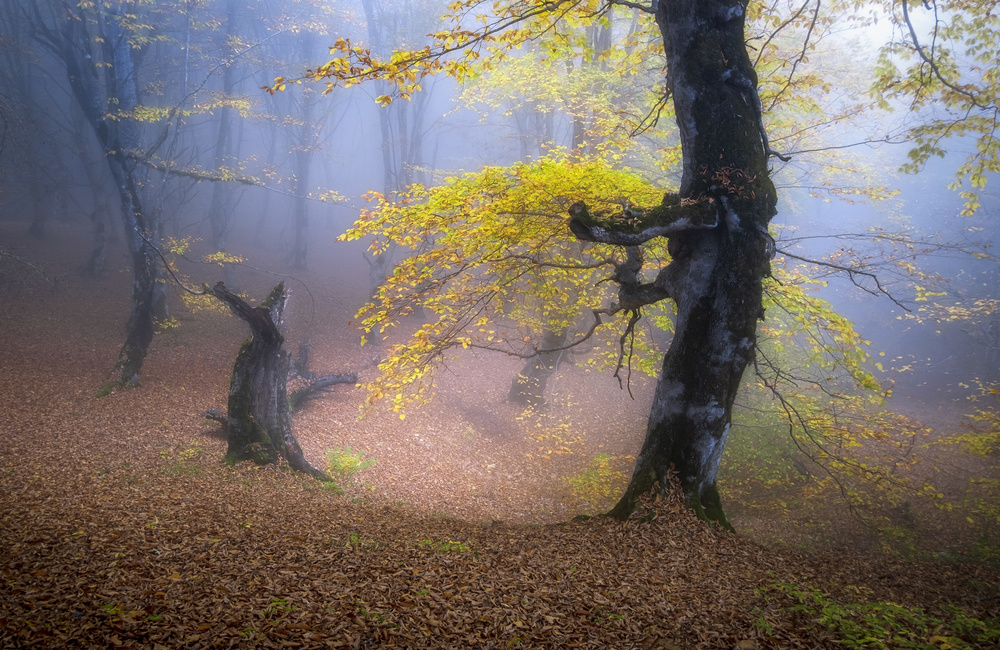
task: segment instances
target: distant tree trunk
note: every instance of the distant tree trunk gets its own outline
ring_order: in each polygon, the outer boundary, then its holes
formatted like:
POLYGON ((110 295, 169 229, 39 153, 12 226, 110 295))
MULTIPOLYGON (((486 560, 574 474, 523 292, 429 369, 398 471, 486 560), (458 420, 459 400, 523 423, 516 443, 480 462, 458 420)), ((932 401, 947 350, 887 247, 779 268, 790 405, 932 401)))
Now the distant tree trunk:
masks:
MULTIPOLYGON (((387 195, 404 190, 415 181, 426 182, 425 175, 417 169, 423 164, 424 137, 426 113, 429 101, 430 90, 416 91, 409 101, 399 101, 378 108, 383 176, 383 194, 387 195)), ((362 0, 369 40, 373 52, 388 57, 391 51, 390 41, 400 37, 399 27, 407 24, 411 8, 407 5, 401 9, 397 5, 377 0, 362 0)), ((393 268, 396 245, 392 244, 378 256, 366 251, 363 256, 369 266, 369 280, 370 294, 374 296, 393 268)), ((375 85, 377 94, 392 94, 391 84, 379 80, 375 85)))
MULTIPOLYGON (((258 217, 254 232, 254 245, 262 247, 268 239, 265 235, 271 204, 271 192, 265 191, 257 203, 258 209, 258 217)), ((261 135, 266 143, 266 152, 263 161, 266 166, 276 166, 278 147, 278 129, 274 120, 268 120, 266 124, 261 130, 261 135)))
POLYGON ((619 299, 622 309, 636 309, 666 297, 676 301, 675 335, 664 358, 645 437, 628 489, 609 515, 623 519, 631 513, 638 498, 656 484, 666 487, 671 471, 676 470, 688 505, 700 516, 728 527, 715 479, 730 427, 732 406, 744 372, 755 352, 757 320, 762 316, 762 280, 769 272, 773 244, 766 227, 775 213, 776 195, 767 167, 769 152, 761 121, 756 75, 748 56, 744 34, 746 0, 661 0, 655 12, 666 50, 670 83, 683 150, 683 174, 679 195, 668 195, 662 205, 635 216, 640 225, 631 228, 628 220, 591 219, 579 205, 573 207, 570 227, 581 239, 633 246, 656 236, 667 236, 672 260, 651 284, 620 282, 619 299))
MULTIPOLYGON (((212 195, 208 213, 211 228, 213 249, 218 252, 225 252, 231 227, 231 214, 229 210, 234 195, 229 183, 215 182, 212 188, 212 195)), ((225 98, 231 98, 236 85, 236 63, 235 59, 236 23, 237 10, 235 0, 227 0, 225 7, 226 28, 221 49, 221 55, 226 63, 222 73, 223 93, 225 98)), ((225 102, 219 110, 218 127, 214 156, 215 169, 220 169, 232 162, 235 147, 233 135, 233 125, 235 109, 225 102)), ((223 267, 226 284, 233 289, 238 290, 235 270, 232 264, 224 263, 223 267)))
POLYGON ((106 262, 108 235, 105 222, 112 212, 107 200, 108 187, 98 165, 89 155, 86 134, 86 118, 78 108, 72 111, 74 145, 88 180, 88 185, 93 197, 94 206, 89 215, 93 234, 93 245, 90 257, 80 272, 85 276, 95 278, 103 276, 106 262))
MULTIPOLYGON (((544 407, 546 403, 545 394, 548 380, 555 372, 563 350, 549 352, 543 352, 532 358, 527 360, 524 367, 514 378, 508 396, 508 401, 524 407, 535 409, 544 407)), ((542 345, 542 350, 550 350, 565 345, 568 331, 564 329, 560 331, 549 330, 544 334, 542 345)))
POLYGON ((32 205, 33 205, 31 222, 27 231, 28 235, 38 239, 43 239, 46 233, 47 211, 45 203, 42 199, 45 193, 41 188, 41 184, 34 179, 31 183, 32 205))
MULTIPOLYGON (((314 118, 317 100, 316 93, 305 87, 301 95, 300 114, 295 117, 301 121, 298 127, 298 137, 294 147, 295 187, 295 195, 293 211, 294 240, 289 262, 294 269, 306 269, 309 237, 309 194, 311 186, 311 172, 315 152, 319 146, 319 127, 314 118)), ((299 40, 299 45, 303 60, 308 60, 312 56, 314 36, 311 32, 304 32, 299 40)))
POLYGON ((288 297, 283 283, 277 285, 258 307, 252 306, 230 291, 221 282, 206 290, 224 303, 238 317, 249 325, 252 337, 243 344, 234 365, 229 395, 227 424, 228 436, 227 462, 233 463, 248 460, 261 464, 277 462, 282 457, 292 468, 326 480, 326 475, 309 464, 293 434, 286 382, 289 368, 289 357, 283 346, 284 342, 279 326, 288 297))
MULTIPOLYGON (((395 163, 396 142, 392 135, 391 114, 389 107, 381 107, 378 111, 381 143, 380 147, 383 167, 383 194, 403 189, 395 163)), ((380 3, 376 4, 375 0, 362 0, 362 6, 365 13, 368 36, 372 46, 372 51, 381 56, 385 54, 386 45, 384 34, 384 9, 380 3)), ((392 91, 387 83, 379 81, 375 83, 379 94, 387 94, 392 91)))
POLYGON ((96 278, 102 277, 105 269, 106 260, 107 240, 105 232, 105 227, 97 208, 91 212, 90 219, 92 224, 94 241, 91 254, 86 264, 81 270, 81 274, 87 277, 96 278))
MULTIPOLYGON (((294 241, 290 257, 290 263, 293 268, 300 269, 307 268, 309 217, 308 213, 309 207, 307 194, 309 186, 309 175, 312 156, 311 150, 300 149, 295 152, 294 156, 296 163, 296 195, 294 199, 293 223, 294 227, 294 241)), ((308 127, 302 126, 303 131, 308 127)), ((311 99, 305 101, 312 103, 311 99)), ((300 146, 312 146, 304 144, 300 146)))

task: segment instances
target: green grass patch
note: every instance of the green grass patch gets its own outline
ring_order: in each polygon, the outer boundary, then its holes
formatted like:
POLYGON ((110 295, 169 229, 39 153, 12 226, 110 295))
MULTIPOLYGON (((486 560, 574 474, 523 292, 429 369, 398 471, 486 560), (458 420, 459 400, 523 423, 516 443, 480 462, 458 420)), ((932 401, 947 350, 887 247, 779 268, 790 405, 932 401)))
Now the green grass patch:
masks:
POLYGON ((624 470, 632 460, 632 456, 621 456, 617 457, 604 453, 597 453, 592 459, 588 467, 581 472, 566 479, 569 484, 571 493, 583 506, 588 514, 603 512, 611 508, 621 496, 628 484, 629 476, 624 470))
MULTIPOLYGON (((911 608, 887 602, 840 603, 817 588, 781 583, 771 586, 767 591, 769 600, 779 600, 782 595, 794 601, 783 609, 801 618, 800 625, 805 629, 823 629, 834 635, 839 643, 848 648, 869 649, 904 648, 926 650, 936 650, 993 647, 1000 645, 1000 622, 993 620, 980 620, 969 615, 959 607, 948 605, 940 613, 933 615, 920 608, 911 608)), ((757 628, 766 633, 772 628, 763 615, 756 623, 757 628)))
POLYGON ((470 546, 464 543, 452 540, 438 541, 427 539, 423 539, 418 542, 420 546, 429 548, 436 552, 443 553, 464 553, 470 551, 470 546))

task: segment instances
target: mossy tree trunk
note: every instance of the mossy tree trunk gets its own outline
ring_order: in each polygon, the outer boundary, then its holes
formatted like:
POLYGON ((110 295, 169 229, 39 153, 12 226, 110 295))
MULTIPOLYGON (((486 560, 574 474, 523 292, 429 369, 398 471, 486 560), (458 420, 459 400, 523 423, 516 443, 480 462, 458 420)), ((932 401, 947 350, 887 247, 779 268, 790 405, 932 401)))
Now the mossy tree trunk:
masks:
POLYGON ((284 339, 279 328, 288 297, 283 283, 277 285, 259 306, 254 307, 232 292, 220 281, 213 287, 205 289, 225 304, 235 315, 248 324, 252 337, 243 344, 234 365, 229 395, 227 424, 228 436, 227 462, 250 460, 260 464, 273 463, 284 458, 294 470, 306 472, 321 479, 327 479, 325 474, 308 463, 292 431, 290 410, 286 385, 290 359, 284 348, 284 339))
POLYGON ((683 174, 679 194, 666 196, 662 205, 624 219, 592 217, 581 204, 571 208, 571 229, 579 238, 633 247, 656 236, 667 236, 672 259, 652 283, 620 282, 619 299, 621 309, 634 309, 668 297, 678 305, 674 337, 663 361, 644 440, 629 486, 610 516, 625 518, 633 511, 636 500, 655 485, 667 486, 670 472, 676 470, 688 505, 700 516, 728 527, 715 479, 730 427, 732 406, 744 371, 755 353, 757 320, 762 317, 762 279, 769 274, 773 243, 766 229, 775 212, 776 194, 767 167, 770 152, 761 123, 756 76, 746 50, 744 34, 745 0, 660 0, 656 12, 668 59, 668 80, 675 107, 683 152, 683 174))

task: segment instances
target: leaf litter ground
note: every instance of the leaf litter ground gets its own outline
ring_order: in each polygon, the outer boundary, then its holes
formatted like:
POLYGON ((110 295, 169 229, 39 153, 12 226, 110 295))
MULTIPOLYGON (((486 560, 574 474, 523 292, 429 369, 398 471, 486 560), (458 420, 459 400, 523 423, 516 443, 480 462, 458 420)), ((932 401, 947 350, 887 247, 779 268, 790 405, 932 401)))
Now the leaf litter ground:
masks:
MULTIPOLYGON (((815 617, 792 611, 794 600, 772 586, 779 583, 818 587, 838 602, 883 601, 938 612, 950 602, 979 618, 997 618, 1000 576, 983 566, 922 564, 858 554, 809 554, 766 548, 698 522, 672 497, 644 503, 640 513, 625 524, 599 519, 565 522, 585 505, 571 496, 564 477, 597 450, 617 456, 635 451, 644 402, 596 400, 584 383, 562 387, 562 408, 578 417, 557 435, 539 436, 502 403, 506 387, 492 378, 511 376, 515 362, 491 362, 487 372, 457 364, 441 379, 443 398, 403 422, 386 413, 356 420, 360 396, 345 388, 309 405, 295 420, 296 432, 309 458, 321 465, 325 449, 350 444, 379 460, 341 493, 278 467, 222 466, 225 441, 199 414, 208 406, 224 404, 229 370, 243 333, 236 320, 213 314, 183 316, 181 331, 157 335, 141 388, 94 400, 118 347, 126 310, 127 275, 121 270, 99 284, 76 277, 67 261, 58 294, 22 293, 5 304, 0 333, 3 452, 0 456, 0 641, 2 647, 432 647, 797 648, 842 647, 815 617)), ((371 358, 339 314, 323 313, 324 305, 343 305, 359 298, 311 288, 316 310, 297 319, 314 325, 289 335, 313 340, 313 369, 336 371, 361 369, 371 358)), ((25 241, 5 225, 4 236, 30 258, 72 260, 75 253, 25 241)), ((262 295, 270 279, 262 278, 250 295, 262 295)))

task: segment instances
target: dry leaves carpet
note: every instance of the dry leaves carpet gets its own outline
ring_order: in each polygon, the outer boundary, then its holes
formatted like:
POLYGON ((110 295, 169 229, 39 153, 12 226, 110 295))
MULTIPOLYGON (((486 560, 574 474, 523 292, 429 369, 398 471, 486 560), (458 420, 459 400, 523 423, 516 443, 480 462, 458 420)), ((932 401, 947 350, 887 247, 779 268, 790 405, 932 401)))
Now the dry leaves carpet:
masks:
MULTIPOLYGON (((185 321, 182 335, 158 335, 140 388, 97 400, 92 396, 113 361, 126 309, 124 275, 96 285, 66 272, 59 294, 28 293, 7 300, 0 327, 0 647, 266 648, 283 647, 536 648, 802 648, 843 647, 815 615, 792 611, 796 601, 772 586, 779 583, 818 587, 838 602, 886 601, 939 614, 949 602, 980 618, 996 618, 1000 577, 981 566, 919 564, 861 555, 809 555, 768 549, 704 525, 688 514, 674 497, 645 503, 639 515, 624 524, 600 519, 563 523, 532 523, 568 517, 551 495, 563 488, 553 481, 543 495, 547 473, 525 463, 523 450, 467 425, 452 431, 468 402, 388 426, 354 418, 358 397, 346 391, 312 404, 295 421, 302 446, 320 465, 323 447, 352 443, 370 450, 380 463, 343 494, 278 467, 223 466, 224 440, 199 414, 207 406, 223 404, 231 361, 243 335, 237 322, 214 316, 185 321), (550 503, 543 517, 528 500, 550 503)), ((362 357, 332 352, 354 348, 330 333, 330 347, 316 353, 318 370, 349 370, 362 357)), ((23 254, 41 254, 25 242, 23 254)))

